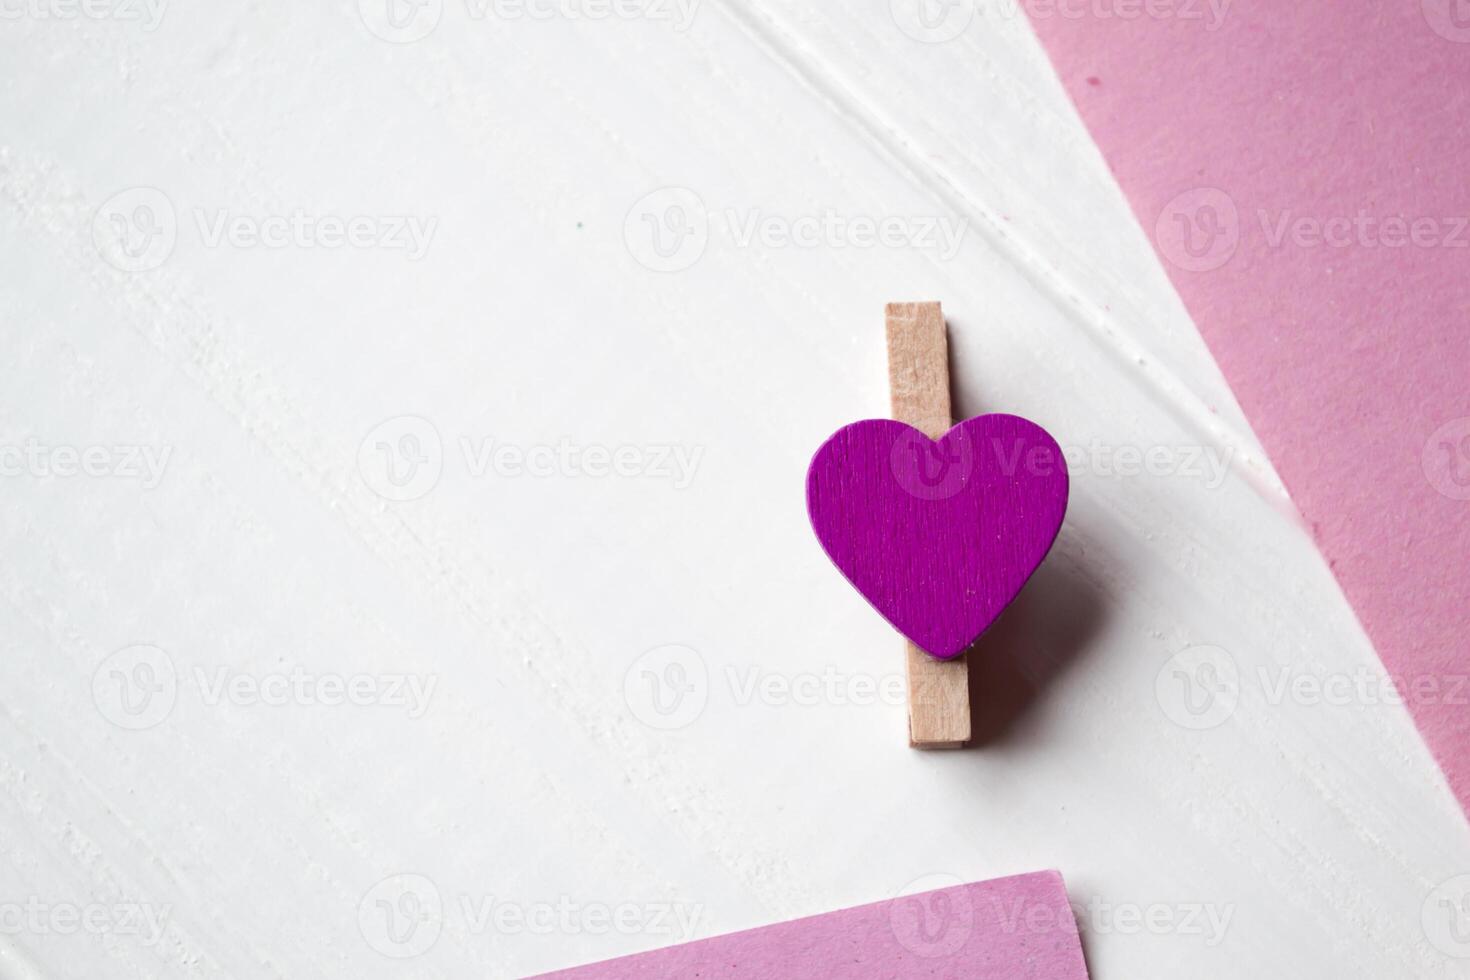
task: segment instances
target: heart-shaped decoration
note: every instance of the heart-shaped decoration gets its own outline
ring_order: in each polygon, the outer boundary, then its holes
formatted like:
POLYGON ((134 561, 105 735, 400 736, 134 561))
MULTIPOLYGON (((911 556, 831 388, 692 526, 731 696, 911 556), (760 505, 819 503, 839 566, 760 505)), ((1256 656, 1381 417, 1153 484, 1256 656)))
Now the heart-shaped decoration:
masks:
POLYGON ((840 428, 816 453, 808 470, 807 495, 811 523, 826 553, 857 590, 899 631, 935 658, 950 659, 965 651, 1000 615, 1047 555, 1062 525, 1070 484, 1061 448, 1043 428, 1018 416, 995 414, 973 418, 953 427, 937 442, 904 423, 890 420, 865 420, 840 428))

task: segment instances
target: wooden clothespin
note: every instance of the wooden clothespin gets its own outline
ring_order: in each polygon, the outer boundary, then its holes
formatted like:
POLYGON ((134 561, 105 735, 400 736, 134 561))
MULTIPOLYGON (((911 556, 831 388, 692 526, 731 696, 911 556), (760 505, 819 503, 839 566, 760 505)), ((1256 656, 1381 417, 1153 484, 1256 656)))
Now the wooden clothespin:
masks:
POLYGON ((1047 554, 1061 527, 1069 494, 1065 459, 1055 440, 1039 425, 1011 414, 984 415, 952 425, 946 328, 940 304, 891 303, 886 310, 888 363, 893 419, 862 420, 840 428, 816 451, 807 475, 807 502, 813 528, 827 555, 857 591, 908 640, 909 744, 917 748, 958 748, 970 740, 971 728, 966 651, 1008 606, 1047 554))
MULTIPOLYGON (((891 408, 892 418, 917 428, 931 439, 940 439, 952 426, 947 331, 939 302, 889 303, 886 308, 886 330, 891 408)), ((971 737, 971 721, 966 654, 944 661, 930 656, 911 640, 906 640, 910 746, 915 748, 938 749, 962 747, 971 737)))

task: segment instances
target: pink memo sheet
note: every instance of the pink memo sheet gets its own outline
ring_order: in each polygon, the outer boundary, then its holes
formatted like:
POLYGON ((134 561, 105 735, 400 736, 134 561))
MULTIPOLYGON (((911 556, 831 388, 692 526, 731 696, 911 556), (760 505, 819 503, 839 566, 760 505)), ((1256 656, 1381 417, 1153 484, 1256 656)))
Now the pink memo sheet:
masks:
POLYGON ((1470 806, 1470 704, 1451 695, 1470 670, 1470 165, 1470 0, 1022 0, 1067 89, 1327 558, 1463 806, 1470 806))
POLYGON ((872 978, 952 980, 1088 980, 1075 920, 1059 873, 1050 871, 940 889, 544 975, 543 980, 629 980, 695 976, 705 980, 783 980, 794 977, 822 977, 834 980, 868 980, 872 978))

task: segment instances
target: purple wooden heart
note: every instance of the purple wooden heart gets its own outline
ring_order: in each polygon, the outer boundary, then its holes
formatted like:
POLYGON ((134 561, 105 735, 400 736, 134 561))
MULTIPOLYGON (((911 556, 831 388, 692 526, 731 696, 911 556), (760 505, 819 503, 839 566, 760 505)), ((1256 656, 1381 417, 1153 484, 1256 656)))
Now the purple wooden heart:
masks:
POLYGON ((947 660, 961 654, 994 622, 1043 560, 1058 534, 1066 510, 1069 482, 1062 451, 1043 428, 1018 416, 993 414, 966 420, 934 442, 914 428, 893 420, 865 420, 840 428, 816 453, 808 470, 807 497, 811 523, 826 553, 857 590, 898 630, 932 656, 947 660))

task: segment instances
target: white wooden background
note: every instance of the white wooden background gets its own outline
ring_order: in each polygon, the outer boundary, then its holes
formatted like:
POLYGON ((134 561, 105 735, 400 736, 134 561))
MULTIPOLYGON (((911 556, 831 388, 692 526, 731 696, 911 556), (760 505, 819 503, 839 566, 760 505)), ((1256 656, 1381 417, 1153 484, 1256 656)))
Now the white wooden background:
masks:
POLYGON ((931 885, 1055 867, 1066 874, 1095 980, 1167 977, 1372 979, 1470 976, 1470 917, 1452 918, 1470 854, 1465 822, 1336 587, 1028 28, 1005 1, 917 10, 913 0, 563 3, 465 0, 333 0, 327 3, 14 0, 0 22, 0 330, 0 638, 0 977, 513 977, 876 900, 931 885), (811 451, 839 424, 885 412, 882 303, 942 299, 951 323, 958 412, 1013 411, 1038 419, 1074 450, 1073 503, 1057 549, 981 653, 980 747, 947 755, 910 752, 892 693, 903 645, 828 566, 805 524, 802 476, 811 451), (1349 678, 1362 692, 1321 704, 1309 684, 1349 678), (1154 452, 1152 472, 1119 474, 1117 452, 1154 452), (928 226, 961 232, 950 251, 928 226), (1219 480, 1193 460, 1229 462, 1219 480))

